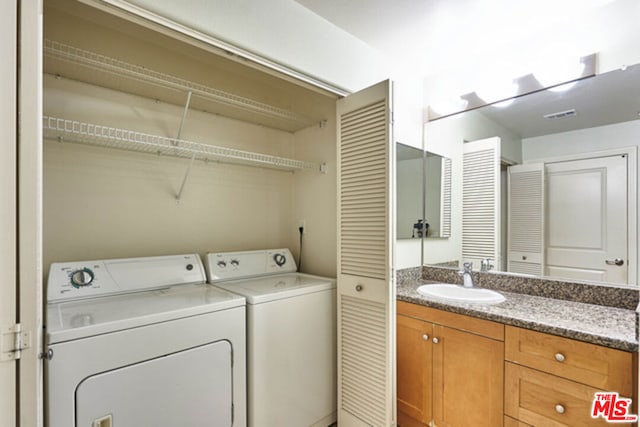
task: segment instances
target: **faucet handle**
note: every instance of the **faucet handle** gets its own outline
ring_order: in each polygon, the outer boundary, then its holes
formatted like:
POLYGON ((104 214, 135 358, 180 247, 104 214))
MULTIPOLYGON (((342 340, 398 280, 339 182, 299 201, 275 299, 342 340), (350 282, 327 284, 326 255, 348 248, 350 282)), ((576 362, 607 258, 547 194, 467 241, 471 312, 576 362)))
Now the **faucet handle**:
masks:
POLYGON ((494 268, 493 261, 491 258, 485 258, 481 260, 481 271, 484 272, 490 271, 490 270, 494 268))
POLYGON ((471 272, 472 270, 473 263, 471 262, 467 262, 463 263, 464 272, 471 272))

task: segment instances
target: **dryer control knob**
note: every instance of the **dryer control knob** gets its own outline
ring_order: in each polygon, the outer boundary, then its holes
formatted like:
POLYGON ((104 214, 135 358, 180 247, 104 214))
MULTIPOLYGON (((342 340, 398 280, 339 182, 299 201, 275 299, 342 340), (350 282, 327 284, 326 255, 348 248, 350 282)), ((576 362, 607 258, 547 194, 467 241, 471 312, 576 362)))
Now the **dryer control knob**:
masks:
POLYGON ((272 256, 277 266, 281 267, 282 266, 286 263, 286 259, 285 255, 281 254, 282 253, 278 253, 272 256))
POLYGON ((221 268, 225 268, 227 264, 226 263, 225 261, 221 260, 217 262, 217 265, 221 268))
POLYGON ((95 276, 93 272, 88 268, 84 268, 82 269, 76 270, 71 273, 71 283, 74 287, 78 288, 88 286, 93 282, 95 276))

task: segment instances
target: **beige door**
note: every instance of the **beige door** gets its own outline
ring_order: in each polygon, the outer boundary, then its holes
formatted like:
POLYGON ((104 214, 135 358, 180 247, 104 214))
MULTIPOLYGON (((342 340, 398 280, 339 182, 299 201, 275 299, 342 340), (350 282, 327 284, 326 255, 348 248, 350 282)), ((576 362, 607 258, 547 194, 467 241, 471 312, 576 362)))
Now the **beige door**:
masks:
POLYGON ((616 283, 628 283, 627 231, 628 227, 627 192, 627 155, 617 155, 608 157, 552 163, 546 165, 547 198, 547 234, 546 275, 567 278, 602 281, 616 283))
MULTIPOLYGON (((17 22, 17 2, 7 2, 3 6, 3 12, 0 16, 1 25, 0 50, 3 60, 0 66, 0 91, 2 98, 0 105, 0 261, 0 339, 5 344, 10 344, 11 336, 7 328, 16 323, 16 216, 17 212, 16 199, 16 124, 17 22)), ((0 426, 14 426, 16 421, 16 361, 4 352, 0 364, 0 426)))
POLYGON ((28 334, 28 346, 22 350, 18 366, 19 396, 18 408, 21 427, 38 427, 43 425, 43 362, 37 357, 42 349, 43 324, 42 319, 43 294, 42 237, 42 37, 42 25, 43 21, 41 0, 20 0, 19 5, 19 55, 20 61, 18 84, 18 167, 19 171, 17 184, 18 190, 18 264, 19 322, 24 333, 28 334))

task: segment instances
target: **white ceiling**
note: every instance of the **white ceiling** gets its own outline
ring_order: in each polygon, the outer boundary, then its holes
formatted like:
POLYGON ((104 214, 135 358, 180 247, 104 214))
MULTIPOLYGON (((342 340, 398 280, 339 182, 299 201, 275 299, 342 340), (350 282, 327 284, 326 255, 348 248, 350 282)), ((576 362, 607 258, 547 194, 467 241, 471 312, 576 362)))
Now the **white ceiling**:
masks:
MULTIPOLYGON (((419 71, 422 77, 435 77, 435 90, 449 86, 447 80, 462 70, 472 72, 462 78, 470 86, 457 89, 459 95, 474 91, 483 75, 494 75, 508 79, 504 72, 513 73, 510 78, 526 75, 541 63, 558 65, 559 54, 573 53, 576 57, 596 52, 605 45, 607 35, 624 37, 624 28, 637 25, 636 20, 624 21, 620 16, 640 14, 640 3, 631 3, 626 0, 303 0, 294 0, 308 9, 390 57, 394 58, 419 71), (629 4, 635 4, 635 9, 629 9, 629 4)), ((606 78, 589 79, 567 93, 545 92, 519 100, 509 109, 485 108, 481 111, 525 138, 560 131, 637 119, 640 108, 640 76, 636 67, 633 72, 607 74, 606 78), (541 115, 574 108, 579 112, 575 118, 553 121, 543 119, 541 115)))
POLYGON ((592 53, 594 25, 591 21, 597 18, 597 9, 615 0, 354 0, 294 0, 308 9, 390 57, 400 60, 408 66, 420 70, 422 77, 471 63, 491 64, 493 58, 500 58, 500 68, 505 67, 503 58, 522 67, 539 53, 545 54, 551 49, 572 50, 579 56, 592 53))

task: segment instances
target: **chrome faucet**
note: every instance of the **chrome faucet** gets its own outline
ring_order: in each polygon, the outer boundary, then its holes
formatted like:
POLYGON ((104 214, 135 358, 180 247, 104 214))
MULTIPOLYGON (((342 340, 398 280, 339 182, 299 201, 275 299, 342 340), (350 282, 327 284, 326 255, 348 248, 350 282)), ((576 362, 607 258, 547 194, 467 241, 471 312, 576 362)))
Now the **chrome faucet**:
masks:
POLYGON ((458 271, 458 274, 463 277, 463 286, 467 288, 475 287, 474 286, 474 284, 472 274, 472 262, 466 262, 464 263, 463 264, 463 270, 458 271))

